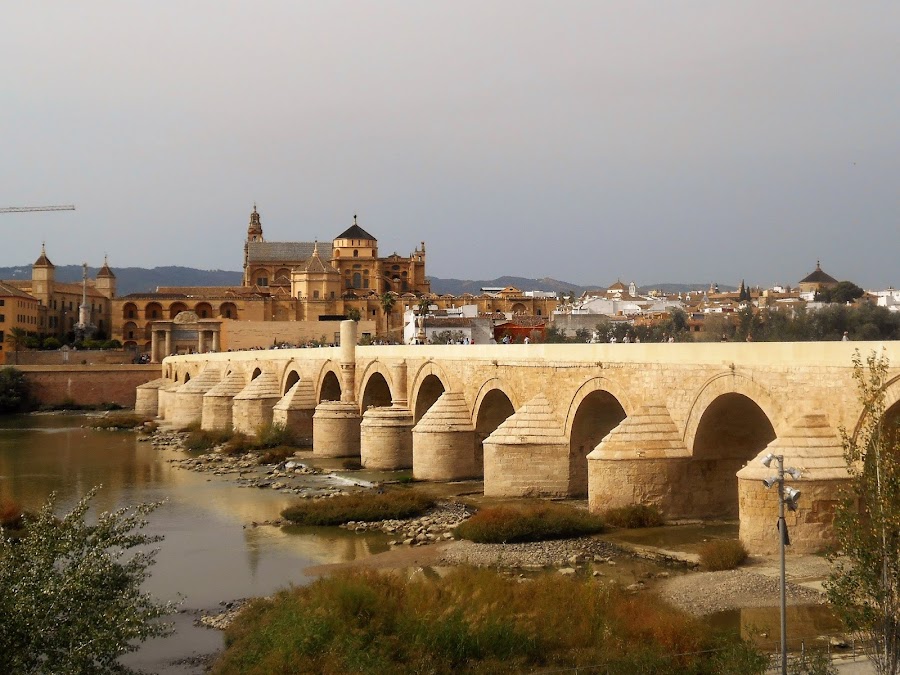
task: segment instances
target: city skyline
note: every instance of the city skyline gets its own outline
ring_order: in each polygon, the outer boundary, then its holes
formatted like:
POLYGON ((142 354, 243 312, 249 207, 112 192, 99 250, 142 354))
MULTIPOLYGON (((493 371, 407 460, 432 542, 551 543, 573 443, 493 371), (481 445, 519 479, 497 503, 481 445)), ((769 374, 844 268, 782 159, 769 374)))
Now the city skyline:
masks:
POLYGON ((550 277, 581 285, 620 279, 651 283, 794 284, 820 261, 827 273, 871 289, 895 285, 900 144, 900 94, 895 85, 900 52, 894 33, 900 7, 888 2, 853 6, 835 2, 678 3, 452 3, 199 3, 128 6, 99 2, 62 6, 39 2, 13 6, 5 15, 8 35, 0 49, 10 67, 1 74, 7 160, 0 170, 3 206, 75 203, 76 212, 3 214, 0 267, 34 260, 44 239, 54 264, 100 263, 107 252, 112 268, 167 266, 236 270, 252 202, 256 201, 268 241, 330 240, 352 223, 353 214, 379 241, 379 253, 407 255, 424 239, 428 275, 441 278, 550 277))

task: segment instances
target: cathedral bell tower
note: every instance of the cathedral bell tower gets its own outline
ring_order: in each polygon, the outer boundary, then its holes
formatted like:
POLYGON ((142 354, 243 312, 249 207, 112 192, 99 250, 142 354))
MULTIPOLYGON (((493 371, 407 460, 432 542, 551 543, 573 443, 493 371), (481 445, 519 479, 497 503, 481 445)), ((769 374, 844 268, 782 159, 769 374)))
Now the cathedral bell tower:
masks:
POLYGON ((256 204, 254 201, 253 210, 250 215, 246 241, 244 247, 244 286, 249 285, 249 244, 264 241, 260 216, 257 210, 256 204))

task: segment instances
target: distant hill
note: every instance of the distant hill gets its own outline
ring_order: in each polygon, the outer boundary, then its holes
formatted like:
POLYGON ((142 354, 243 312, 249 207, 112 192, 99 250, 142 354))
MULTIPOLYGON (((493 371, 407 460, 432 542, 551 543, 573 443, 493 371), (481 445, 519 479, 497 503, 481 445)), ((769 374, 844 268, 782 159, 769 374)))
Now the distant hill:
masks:
MULTIPOLYGON (((113 268, 117 281, 117 295, 121 296, 133 293, 152 292, 159 286, 226 286, 241 285, 242 272, 219 270, 203 270, 187 267, 167 266, 147 269, 139 267, 113 268)), ((459 295, 467 292, 478 296, 482 287, 500 287, 513 286, 523 291, 542 290, 579 296, 585 291, 609 287, 609 283, 583 286, 547 277, 538 279, 509 276, 503 276, 490 280, 467 280, 430 277, 433 293, 459 295)), ((708 289, 709 283, 693 284, 664 283, 639 287, 640 293, 655 289, 673 293, 708 289)), ((77 265, 56 266, 56 279, 63 282, 76 282, 81 280, 82 268, 77 265)), ((0 279, 31 279, 31 265, 14 267, 0 267, 0 279)), ((97 268, 88 267, 88 275, 92 280, 96 276, 97 268)), ((734 291, 735 287, 719 284, 720 291, 734 291)))
MULTIPOLYGON (((535 279, 509 276, 504 276, 489 280, 474 280, 444 279, 430 276, 432 292, 440 294, 460 295, 464 293, 479 294, 481 287, 500 287, 513 286, 523 291, 541 290, 567 294, 572 293, 577 297, 586 291, 606 288, 613 282, 583 286, 550 278, 535 279)), ((662 283, 653 285, 639 286, 638 293, 647 293, 652 290, 658 290, 668 293, 675 293, 708 289, 709 283, 686 284, 682 283, 662 283)), ((722 292, 738 290, 736 287, 719 284, 719 288, 722 292)))
MULTIPOLYGON (((149 269, 136 267, 113 268, 117 283, 117 295, 121 296, 141 292, 154 292, 158 286, 218 286, 239 285, 242 280, 242 273, 222 270, 201 270, 193 268, 173 266, 166 266, 149 269)), ((82 268, 78 265, 63 265, 56 267, 56 280, 63 282, 79 282, 82 277, 82 268)), ((18 267, 0 267, 0 279, 31 279, 31 265, 18 267)), ((92 279, 96 277, 97 268, 88 267, 88 277, 92 279)))

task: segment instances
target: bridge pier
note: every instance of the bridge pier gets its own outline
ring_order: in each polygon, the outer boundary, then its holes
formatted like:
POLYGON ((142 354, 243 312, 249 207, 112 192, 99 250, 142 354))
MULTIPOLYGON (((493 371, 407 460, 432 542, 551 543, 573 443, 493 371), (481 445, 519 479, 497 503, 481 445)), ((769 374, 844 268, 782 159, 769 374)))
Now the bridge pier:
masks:
POLYGON ((308 379, 301 379, 292 386, 273 408, 273 424, 283 425, 297 436, 300 443, 311 446, 313 442, 313 417, 316 407, 315 392, 311 383, 308 379))
POLYGON ((182 384, 176 381, 170 381, 167 385, 160 387, 158 391, 158 416, 164 419, 168 419, 169 415, 174 411, 174 405, 175 393, 182 384))
POLYGON ((423 480, 457 480, 477 477, 481 472, 475 465, 475 429, 471 420, 471 416, 462 393, 445 391, 419 421, 413 429, 413 472, 415 478, 423 480))
POLYGON ((135 414, 147 417, 156 417, 159 413, 159 389, 169 384, 170 380, 163 378, 159 378, 140 385, 136 389, 135 414))
POLYGON ((234 396, 232 413, 234 430, 255 437, 262 426, 271 425, 273 418, 273 408, 280 399, 279 384, 274 374, 270 372, 264 372, 249 383, 241 392, 234 396))
POLYGON ((325 401, 318 405, 313 416, 313 455, 324 457, 360 457, 360 417, 356 404, 336 401, 325 401))
POLYGON ((246 385, 245 376, 236 370, 225 376, 223 380, 204 394, 201 418, 201 428, 205 430, 231 430, 233 426, 233 405, 234 397, 243 390, 246 385))
POLYGON ((538 496, 560 497, 571 496, 570 447, 561 423, 554 413, 549 400, 541 392, 504 421, 483 443, 484 455, 484 495, 495 497, 515 497, 538 496))
POLYGON ((807 414, 796 419, 782 436, 773 441, 741 470, 737 472, 740 515, 740 537, 752 554, 774 554, 780 549, 776 526, 779 508, 777 486, 767 490, 761 481, 766 478, 777 475, 777 465, 774 461, 768 469, 760 461, 769 453, 783 456, 785 468, 795 467, 801 471, 801 478, 797 481, 786 475, 785 483, 801 491, 797 512, 785 511, 786 522, 790 540, 790 550, 794 553, 819 553, 834 541, 833 523, 834 509, 838 502, 840 489, 849 481, 841 440, 824 414, 807 414))
POLYGON ((690 455, 665 405, 644 405, 636 413, 625 419, 606 436, 588 456, 588 484, 589 510, 598 514, 610 509, 640 504, 656 506, 665 516, 671 518, 686 517, 694 511, 693 498, 694 488, 686 484, 690 455))
POLYGON ((360 427, 360 459, 364 468, 387 470, 407 469, 413 467, 413 446, 412 431, 414 424, 412 412, 405 408, 395 407, 370 408, 364 413, 360 427))

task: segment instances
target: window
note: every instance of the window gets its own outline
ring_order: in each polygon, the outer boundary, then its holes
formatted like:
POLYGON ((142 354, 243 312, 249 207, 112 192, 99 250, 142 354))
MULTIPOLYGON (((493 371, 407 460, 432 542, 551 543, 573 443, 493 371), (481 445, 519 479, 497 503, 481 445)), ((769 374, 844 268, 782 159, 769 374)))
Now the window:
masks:
POLYGON ((335 292, 333 291, 330 292, 330 297, 331 299, 335 299, 335 292))
POLYGON ((0 307, 1 307, 5 305, 5 299, 0 299, 0 307))
POLYGON ((268 287, 268 278, 266 277, 259 277, 257 280, 257 285, 264 287, 268 287))
POLYGON ((319 290, 314 290, 313 293, 313 298, 315 299, 319 299, 319 290))
POLYGON ((0 323, 6 322, 5 321, 5 315, 1 314, 0 315, 0 323))
POLYGON ((353 274, 353 288, 361 288, 362 281, 362 277, 360 273, 358 272, 357 272, 353 274))
POLYGON ((358 250, 354 250, 353 255, 354 258, 358 258, 359 256, 358 250))

